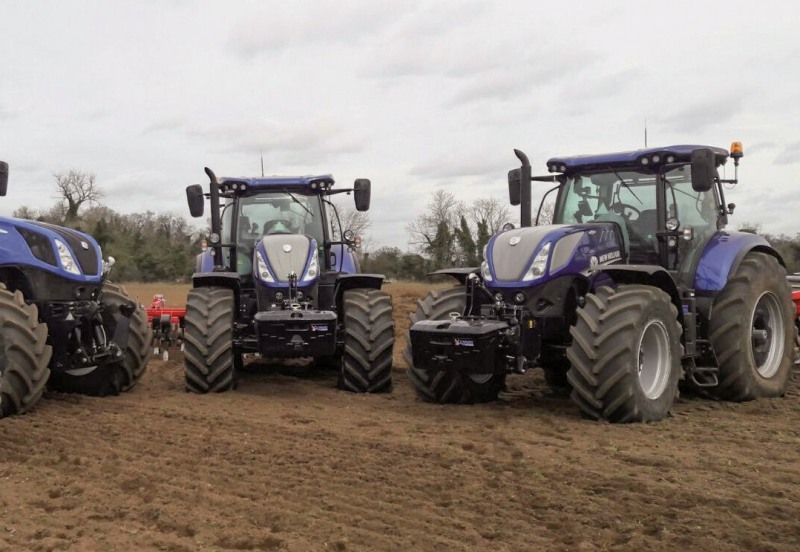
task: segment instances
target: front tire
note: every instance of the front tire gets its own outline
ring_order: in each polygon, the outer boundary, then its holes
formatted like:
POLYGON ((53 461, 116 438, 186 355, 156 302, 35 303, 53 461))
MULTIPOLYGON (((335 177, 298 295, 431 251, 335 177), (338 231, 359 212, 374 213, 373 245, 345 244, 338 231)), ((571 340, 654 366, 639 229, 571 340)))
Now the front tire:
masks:
MULTIPOLYGON (((505 374, 466 374, 453 370, 430 371, 414 368, 410 332, 407 336, 407 346, 403 353, 408 366, 408 375, 418 396, 426 402, 443 404, 447 403, 466 404, 489 402, 497 399, 499 392, 505 388, 505 374)), ((417 310, 409 316, 412 327, 416 322, 427 320, 447 320, 451 313, 463 314, 466 306, 465 287, 458 286, 449 289, 431 291, 423 300, 419 300, 417 310)))
POLYGON ((29 411, 40 399, 50 374, 48 366, 52 353, 52 349, 47 343, 47 325, 38 321, 38 310, 35 304, 26 304, 22 293, 18 291, 12 292, 0 283, 0 418, 29 411))
POLYGON ((605 420, 617 423, 659 421, 667 416, 677 396, 681 367, 682 348, 680 344, 681 328, 677 320, 677 311, 668 294, 659 289, 644 285, 624 285, 616 289, 601 287, 593 294, 587 294, 585 306, 577 310, 577 322, 570 330, 573 340, 566 353, 571 365, 567 377, 573 388, 571 397, 585 415, 596 420, 605 420))
POLYGON ((222 392, 233 388, 235 379, 235 360, 232 346, 235 304, 233 291, 227 288, 217 287, 194 288, 188 293, 184 333, 184 370, 186 390, 196 393, 222 392))
MULTIPOLYGON (((146 312, 132 301, 124 287, 107 281, 103 286, 99 301, 112 311, 118 311, 119 306, 134 304, 135 308, 129 319, 129 328, 128 341, 123 353, 123 359, 120 364, 123 373, 119 383, 118 392, 126 392, 132 389, 142 378, 146 370, 147 364, 150 357, 153 338, 152 328, 148 325, 146 312)), ((113 336, 114 328, 107 327, 108 335, 113 336)))
POLYGON ((338 383, 340 389, 357 393, 375 393, 390 392, 393 386, 392 377, 392 360, 394 340, 394 326, 391 297, 385 291, 368 289, 358 289, 345 292, 343 297, 345 344, 338 383))
POLYGON ((719 363, 719 385, 709 391, 719 398, 734 401, 745 401, 765 397, 779 397, 785 394, 792 369, 795 334, 793 305, 790 300, 791 293, 784 269, 774 257, 764 253, 752 252, 747 254, 723 290, 714 300, 709 327, 710 340, 719 363))

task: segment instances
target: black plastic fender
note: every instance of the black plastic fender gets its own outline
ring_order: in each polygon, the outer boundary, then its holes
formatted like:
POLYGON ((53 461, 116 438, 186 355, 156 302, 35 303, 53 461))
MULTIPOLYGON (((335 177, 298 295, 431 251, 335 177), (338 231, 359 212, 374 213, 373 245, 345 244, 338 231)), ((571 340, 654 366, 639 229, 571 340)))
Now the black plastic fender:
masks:
POLYGON ((194 288, 211 287, 224 287, 232 290, 234 294, 235 308, 234 318, 236 318, 236 314, 239 310, 241 298, 241 282, 240 275, 235 272, 209 272, 205 273, 197 273, 193 274, 192 279, 194 288))
POLYGON ((608 275, 615 282, 621 284, 643 284, 659 288, 669 294, 678 311, 678 319, 683 327, 683 311, 681 295, 677 284, 671 274, 661 266, 647 265, 609 265, 611 266, 590 270, 590 274, 594 276, 601 274, 608 275))
POLYGON ((475 273, 479 273, 480 269, 479 267, 465 267, 461 268, 453 268, 441 269, 427 274, 428 277, 440 275, 450 276, 458 281, 460 285, 465 285, 466 281, 470 274, 475 273))

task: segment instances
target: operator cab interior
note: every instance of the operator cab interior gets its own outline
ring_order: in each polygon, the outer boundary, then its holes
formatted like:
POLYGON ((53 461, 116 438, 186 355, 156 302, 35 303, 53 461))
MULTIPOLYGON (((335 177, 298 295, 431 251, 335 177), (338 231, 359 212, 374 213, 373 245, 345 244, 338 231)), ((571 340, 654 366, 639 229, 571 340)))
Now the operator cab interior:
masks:
POLYGON ((620 228, 629 264, 661 265, 659 251, 659 232, 663 229, 667 219, 676 219, 682 228, 692 226, 696 244, 700 244, 717 229, 718 209, 714 190, 700 192, 692 189, 690 165, 683 164, 658 173, 650 171, 612 171, 592 172, 568 175, 555 222, 569 224, 595 222, 613 222, 620 228), (666 207, 665 220, 659 221, 657 203, 658 178, 664 181, 664 203, 666 207))

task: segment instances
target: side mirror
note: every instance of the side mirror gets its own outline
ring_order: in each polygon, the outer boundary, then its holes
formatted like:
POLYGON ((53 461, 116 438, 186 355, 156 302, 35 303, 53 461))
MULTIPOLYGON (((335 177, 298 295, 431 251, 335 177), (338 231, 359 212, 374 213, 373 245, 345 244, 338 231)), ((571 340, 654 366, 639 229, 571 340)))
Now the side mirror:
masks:
POLYGON ((508 174, 509 200, 511 205, 516 206, 521 204, 521 169, 517 168, 509 171, 508 174))
POLYGON ((691 156, 691 171, 692 187, 695 192, 705 192, 712 189, 716 178, 716 165, 714 153, 710 148, 702 148, 692 151, 691 156))
POLYGON ((357 212, 358 211, 367 211, 370 205, 371 189, 371 183, 369 179, 356 179, 354 183, 354 199, 357 212))
POLYGON ((191 216, 196 218, 202 216, 204 212, 204 200, 202 186, 198 184, 190 185, 186 189, 187 200, 191 216))
POLYGON ((5 161, 0 161, 0 196, 5 196, 7 192, 9 169, 8 165, 5 161))

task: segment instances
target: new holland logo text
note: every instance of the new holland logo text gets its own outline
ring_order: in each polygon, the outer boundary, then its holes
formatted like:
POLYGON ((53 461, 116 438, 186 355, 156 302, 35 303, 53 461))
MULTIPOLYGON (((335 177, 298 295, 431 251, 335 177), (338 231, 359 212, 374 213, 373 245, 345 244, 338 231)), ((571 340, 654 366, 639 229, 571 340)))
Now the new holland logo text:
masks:
POLYGON ((474 347, 474 340, 470 339, 458 338, 454 338, 454 345, 458 347, 474 347))
POLYGON ((328 330, 328 325, 312 324, 311 327, 311 331, 314 332, 327 332, 328 330))
POLYGON ((607 263, 617 259, 621 258, 621 252, 618 250, 617 250, 601 255, 598 259, 599 263, 607 263))

